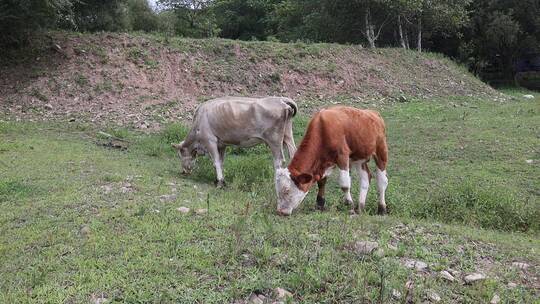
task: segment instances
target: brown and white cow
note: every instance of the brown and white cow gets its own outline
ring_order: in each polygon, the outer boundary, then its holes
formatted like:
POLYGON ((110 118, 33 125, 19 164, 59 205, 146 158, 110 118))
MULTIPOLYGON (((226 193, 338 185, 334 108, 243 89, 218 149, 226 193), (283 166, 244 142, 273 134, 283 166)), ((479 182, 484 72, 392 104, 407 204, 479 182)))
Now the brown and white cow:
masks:
POLYGON ((278 213, 285 215, 290 215, 294 209, 298 207, 312 185, 317 181, 319 190, 317 197, 318 208, 324 208, 324 194, 326 180, 332 169, 336 166, 340 169, 339 183, 345 195, 345 201, 349 204, 353 203, 350 191, 351 181, 349 169, 352 165, 358 171, 360 182, 360 190, 358 206, 359 213, 364 209, 370 180, 370 174, 367 164, 371 157, 376 161, 376 175, 379 197, 378 214, 386 214, 385 193, 388 183, 386 168, 388 157, 384 121, 377 112, 342 106, 336 106, 317 112, 310 121, 305 135, 294 157, 287 168, 277 170, 275 182, 278 199, 278 213))

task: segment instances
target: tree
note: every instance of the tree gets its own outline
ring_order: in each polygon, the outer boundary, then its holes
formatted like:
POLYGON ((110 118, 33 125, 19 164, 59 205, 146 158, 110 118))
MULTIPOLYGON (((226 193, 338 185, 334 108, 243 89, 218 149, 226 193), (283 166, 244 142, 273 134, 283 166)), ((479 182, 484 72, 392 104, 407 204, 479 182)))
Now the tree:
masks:
POLYGON ((32 37, 50 28, 56 28, 60 25, 65 24, 73 24, 72 12, 73 4, 71 0, 3 0, 0 4, 0 48, 26 46, 32 37))
POLYGON ((389 10, 389 6, 390 2, 386 0, 366 0, 362 1, 364 13, 364 27, 362 32, 368 42, 370 48, 376 48, 376 42, 380 35, 382 30, 386 24, 390 17, 389 10))
POLYGON ((147 0, 129 0, 128 5, 129 20, 131 30, 149 32, 158 30, 158 18, 156 13, 152 9, 149 4, 147 0))
POLYGON ((130 30, 130 23, 128 5, 128 0, 85 0, 83 1, 76 1, 73 8, 75 23, 75 29, 81 31, 125 31, 130 30))
POLYGON ((275 4, 280 0, 218 0, 211 6, 217 21, 217 25, 220 30, 220 36, 225 38, 247 40, 254 38, 264 40, 269 35, 273 34, 274 30, 270 16, 275 4))
POLYGON ((174 11, 178 19, 176 26, 175 24, 177 34, 183 36, 187 36, 199 38, 208 37, 212 37, 216 35, 218 31, 215 18, 211 9, 213 2, 212 0, 158 0, 157 2, 160 7, 174 11))

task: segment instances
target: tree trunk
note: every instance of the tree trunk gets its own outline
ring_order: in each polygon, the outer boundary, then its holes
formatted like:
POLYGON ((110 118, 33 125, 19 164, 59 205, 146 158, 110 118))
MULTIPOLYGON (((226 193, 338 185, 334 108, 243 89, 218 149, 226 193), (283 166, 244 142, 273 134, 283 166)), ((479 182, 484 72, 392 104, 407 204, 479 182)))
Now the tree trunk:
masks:
POLYGON ((405 33, 405 47, 406 49, 410 49, 409 37, 408 32, 407 30, 405 33))
POLYGON ((406 46, 403 34, 401 19, 401 17, 398 13, 398 30, 400 42, 401 47, 405 49, 408 47, 406 46))
POLYGON ((365 34, 367 41, 368 39, 369 47, 371 48, 375 48, 375 36, 372 22, 371 21, 370 11, 369 7, 366 8, 365 17, 365 34))
POLYGON ((418 33, 417 48, 418 52, 422 52, 422 24, 421 15, 418 19, 418 33))

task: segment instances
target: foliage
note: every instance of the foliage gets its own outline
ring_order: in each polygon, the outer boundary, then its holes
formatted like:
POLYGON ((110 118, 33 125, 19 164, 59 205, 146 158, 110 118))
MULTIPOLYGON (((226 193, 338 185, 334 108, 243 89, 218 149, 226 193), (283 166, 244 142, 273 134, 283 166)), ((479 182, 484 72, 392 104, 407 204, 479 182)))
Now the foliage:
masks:
POLYGON ((280 1, 272 0, 263 1, 257 0, 218 0, 213 4, 212 9, 216 18, 217 26, 220 30, 219 36, 235 39, 250 40, 254 38, 260 40, 265 40, 267 36, 273 33, 272 21, 269 17, 275 5, 280 1))
POLYGON ((113 0, 109 1, 95 0, 84 0, 86 1, 76 2, 74 6, 74 16, 77 30, 82 31, 120 31, 129 29, 129 18, 127 4, 127 0, 113 0))
POLYGON ((72 24, 72 17, 73 1, 69 0, 5 0, 0 3, 0 48, 13 47, 20 47, 28 45, 32 37, 40 33, 44 30, 58 27, 67 24, 72 24))
POLYGON ((152 10, 146 0, 81 0, 5 0, 0 5, 0 48, 28 46, 32 37, 42 37, 43 30, 60 28, 82 31, 159 31, 165 34, 199 38, 219 36, 225 38, 248 40, 279 40, 285 42, 329 42, 363 44, 371 47, 382 46, 396 46, 441 52, 466 63, 473 72, 487 76, 491 73, 503 74, 506 79, 513 79, 513 63, 523 55, 540 53, 540 3, 536 0, 511 1, 503 0, 324 0, 317 1, 300 0, 157 0, 159 11, 152 10))
POLYGON ((157 14, 151 8, 146 0, 128 0, 128 7, 130 22, 130 26, 131 30, 137 31, 141 31, 150 32, 158 30, 159 22, 157 14))
POLYGON ((209 37, 215 36, 218 30, 213 12, 210 8, 212 1, 208 0, 158 0, 157 2, 159 6, 173 12, 176 17, 175 20, 165 19, 162 20, 172 22, 165 26, 168 27, 173 28, 176 35, 198 38, 209 37))

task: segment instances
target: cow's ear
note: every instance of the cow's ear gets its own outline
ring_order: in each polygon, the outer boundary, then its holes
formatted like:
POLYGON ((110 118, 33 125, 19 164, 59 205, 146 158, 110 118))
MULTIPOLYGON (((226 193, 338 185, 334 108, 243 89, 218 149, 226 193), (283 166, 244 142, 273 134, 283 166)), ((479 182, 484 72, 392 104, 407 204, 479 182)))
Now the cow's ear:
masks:
POLYGON ((296 177, 296 180, 298 184, 304 184, 308 183, 312 181, 313 177, 311 174, 304 173, 296 177))

